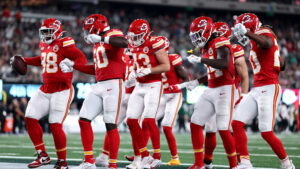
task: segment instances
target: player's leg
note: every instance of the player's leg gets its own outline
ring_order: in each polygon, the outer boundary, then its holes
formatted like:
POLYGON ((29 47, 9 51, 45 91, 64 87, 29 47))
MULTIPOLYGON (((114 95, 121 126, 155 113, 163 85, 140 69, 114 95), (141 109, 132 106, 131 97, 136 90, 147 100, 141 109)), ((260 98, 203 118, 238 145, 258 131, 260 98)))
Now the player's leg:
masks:
POLYGON ((105 123, 108 137, 109 141, 109 168, 117 168, 117 159, 119 146, 120 142, 120 138, 117 126, 119 118, 122 101, 125 91, 124 85, 123 84, 123 80, 119 79, 115 80, 110 80, 103 83, 103 85, 104 89, 102 93, 103 101, 103 109, 104 115, 103 119, 105 123))
POLYGON ((181 93, 165 94, 163 95, 166 96, 167 96, 167 101, 166 106, 164 111, 165 113, 162 123, 164 133, 166 137, 170 152, 172 157, 170 161, 166 164, 171 165, 180 165, 180 162, 177 151, 177 146, 175 137, 172 131, 178 112, 182 104, 182 93, 180 92, 181 93))
MULTIPOLYGON (((155 118, 158 110, 163 90, 163 86, 161 82, 156 82, 147 85, 147 93, 146 93, 144 101, 145 107, 143 114, 144 118, 142 126, 143 127, 143 131, 149 132, 152 144, 153 151, 153 155, 151 156, 155 159, 151 165, 153 165, 153 168, 157 167, 161 162, 160 157, 161 159, 160 152, 160 133, 158 128, 156 122, 155 118)), ((145 142, 145 147, 147 144, 147 142, 145 142)))
POLYGON ((239 164, 247 166, 250 168, 252 167, 251 162, 250 164, 250 159, 247 147, 247 137, 246 133, 244 129, 245 124, 250 122, 256 116, 258 111, 257 106, 257 104, 254 98, 255 93, 253 89, 249 94, 244 97, 235 110, 232 123, 233 132, 233 136, 235 141, 237 152, 241 153, 240 154, 240 159, 241 163, 239 164))
POLYGON ((34 145, 38 155, 38 158, 27 166, 30 168, 34 168, 38 167, 42 165, 45 165, 50 163, 50 159, 45 151, 45 148, 43 140, 43 131, 39 123, 39 119, 40 119, 49 113, 50 102, 49 95, 39 90, 31 97, 31 98, 28 104, 25 114, 25 121, 28 134, 33 144, 34 145))
POLYGON ((230 132, 230 127, 234 105, 234 86, 232 85, 225 85, 227 86, 217 87, 214 96, 215 97, 214 102, 215 109, 216 113, 216 120, 217 128, 222 139, 223 143, 227 156, 229 162, 230 168, 233 168, 237 166, 236 159, 236 149, 234 144, 234 140, 230 132))
POLYGON ((281 141, 277 138, 273 132, 274 125, 275 119, 276 109, 280 100, 281 96, 281 87, 277 84, 272 84, 274 85, 269 85, 261 87, 259 87, 259 90, 265 92, 261 92, 260 95, 257 100, 258 104, 258 113, 259 127, 261 134, 261 135, 265 141, 269 144, 273 151, 278 157, 280 160, 282 164, 282 168, 288 168, 293 166, 288 157, 281 141))
POLYGON ((191 125, 190 123, 191 130, 191 135, 194 153, 195 160, 194 165, 189 168, 189 169, 193 169, 200 168, 204 167, 203 158, 203 148, 204 140, 203 131, 203 127, 207 120, 209 120, 213 115, 215 111, 212 102, 208 99, 211 89, 206 89, 202 95, 199 98, 195 104, 195 107, 194 112, 191 118, 191 125))
POLYGON ((209 169, 213 167, 212 163, 213 157, 213 153, 216 146, 216 134, 217 130, 216 121, 216 114, 214 114, 212 118, 205 124, 205 131, 206 131, 204 147, 204 163, 206 168, 209 169))
POLYGON ((67 166, 66 161, 66 146, 67 142, 65 133, 64 133, 62 125, 69 111, 69 107, 73 99, 74 95, 74 90, 72 86, 70 89, 58 92, 51 94, 50 105, 49 120, 51 132, 53 136, 58 161, 57 162, 57 166, 67 166))

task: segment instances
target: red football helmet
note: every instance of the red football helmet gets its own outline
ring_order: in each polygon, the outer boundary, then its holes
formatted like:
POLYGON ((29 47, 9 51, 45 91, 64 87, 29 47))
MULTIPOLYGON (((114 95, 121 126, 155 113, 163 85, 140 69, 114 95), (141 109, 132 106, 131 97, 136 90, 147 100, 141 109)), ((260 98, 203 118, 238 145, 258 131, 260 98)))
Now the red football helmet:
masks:
POLYGON ((214 25, 212 19, 208 17, 203 16, 195 19, 190 26, 190 37, 192 42, 194 46, 202 48, 204 46, 211 36, 214 30, 214 25))
POLYGON ((259 19, 255 14, 251 13, 244 13, 237 17, 237 19, 235 21, 235 25, 239 23, 243 24, 245 27, 253 33, 258 29, 260 28, 261 24, 260 20, 259 19))
POLYGON ((62 29, 62 25, 60 21, 54 18, 51 18, 44 20, 39 30, 39 34, 41 41, 45 43, 50 44, 55 40, 61 37, 63 33, 62 29))
POLYGON ((146 20, 142 19, 136 19, 131 23, 129 28, 127 37, 129 42, 132 47, 136 47, 140 46, 149 38, 150 32, 150 28, 149 24, 146 20))
POLYGON ((227 23, 223 22, 216 22, 214 23, 215 31, 213 31, 217 33, 217 36, 224 36, 228 38, 230 38, 231 34, 231 29, 229 25, 227 23))
POLYGON ((98 14, 94 14, 92 15, 91 15, 85 19, 83 24, 83 28, 86 32, 86 34, 98 34, 98 35, 103 32, 110 30, 110 27, 106 17, 104 15, 98 14))

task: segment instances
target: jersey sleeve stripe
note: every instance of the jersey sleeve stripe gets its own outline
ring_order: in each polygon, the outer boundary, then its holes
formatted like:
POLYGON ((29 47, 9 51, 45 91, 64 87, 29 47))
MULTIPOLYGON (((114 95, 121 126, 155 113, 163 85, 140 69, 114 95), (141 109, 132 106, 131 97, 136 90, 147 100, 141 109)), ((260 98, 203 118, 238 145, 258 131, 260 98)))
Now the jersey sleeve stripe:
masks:
POLYGON ((160 46, 164 43, 164 40, 160 40, 160 41, 152 45, 153 46, 153 50, 154 49, 160 46))
POLYGON ((271 33, 270 30, 266 29, 261 29, 263 30, 256 31, 255 34, 269 33, 271 33))
POLYGON ((115 31, 108 33, 107 36, 113 36, 118 35, 123 36, 123 33, 120 31, 115 31))
POLYGON ((172 60, 172 65, 175 65, 181 62, 182 60, 183 59, 179 58, 177 59, 173 61, 172 60))
POLYGON ((222 41, 215 44, 215 47, 218 48, 224 45, 230 45, 230 44, 229 40, 224 40, 226 41, 222 41))
POLYGON ((74 44, 75 44, 74 40, 71 40, 63 42, 63 47, 68 46, 74 44))
POLYGON ((238 52, 236 52, 234 53, 234 57, 236 57, 244 55, 244 51, 242 50, 238 52))

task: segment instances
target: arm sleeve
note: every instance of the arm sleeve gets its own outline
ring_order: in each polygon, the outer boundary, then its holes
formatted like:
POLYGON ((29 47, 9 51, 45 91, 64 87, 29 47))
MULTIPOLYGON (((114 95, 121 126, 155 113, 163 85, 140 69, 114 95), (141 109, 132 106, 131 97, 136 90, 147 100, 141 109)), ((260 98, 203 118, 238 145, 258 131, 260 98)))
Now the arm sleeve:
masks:
POLYGON ((78 64, 74 64, 73 68, 81 72, 92 75, 95 75, 95 70, 94 65, 90 65, 78 64))
POLYGON ((64 57, 68 58, 69 59, 74 61, 76 65, 77 64, 82 64, 82 65, 86 64, 87 60, 85 55, 82 52, 82 51, 77 48, 78 47, 73 46, 72 47, 64 48, 64 52, 63 53, 64 57))
POLYGON ((26 64, 36 66, 41 66, 41 56, 34 56, 36 57, 28 58, 24 58, 24 61, 25 59, 26 64))

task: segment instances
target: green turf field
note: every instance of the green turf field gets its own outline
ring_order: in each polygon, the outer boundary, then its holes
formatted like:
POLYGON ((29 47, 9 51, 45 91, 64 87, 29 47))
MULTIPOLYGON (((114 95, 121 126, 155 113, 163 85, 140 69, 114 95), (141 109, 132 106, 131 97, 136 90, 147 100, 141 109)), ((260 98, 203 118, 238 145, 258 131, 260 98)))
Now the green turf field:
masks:
MULTIPOLYGON (((32 160, 35 152, 29 139, 28 135, 0 135, 0 162, 11 162, 26 163, 32 160)), ((280 162, 272 151, 260 136, 259 134, 248 135, 248 146, 251 156, 251 160, 255 168, 280 168, 280 162)), ((190 135, 188 134, 176 134, 179 156, 183 166, 171 168, 188 168, 187 166, 194 161, 190 135)), ((282 141, 286 149, 288 154, 293 161, 296 167, 300 167, 300 134, 293 134, 291 135, 277 135, 282 141)), ((76 165, 80 163, 82 158, 83 158, 81 140, 79 134, 72 134, 67 137, 68 144, 67 151, 67 158, 69 158, 69 164, 76 165)), ((120 167, 125 165, 123 156, 127 154, 131 155, 133 153, 131 145, 131 139, 129 133, 121 133, 121 142, 119 154, 120 167)), ((214 159, 213 163, 218 166, 214 168, 223 168, 228 165, 221 140, 218 136, 218 144, 214 154, 214 159)), ((44 139, 47 151, 54 161, 56 157, 52 135, 45 135, 44 139)), ((162 161, 167 163, 170 159, 170 156, 167 144, 164 136, 161 134, 161 143, 162 161)), ((95 134, 94 145, 95 154, 99 153, 103 144, 104 134, 95 134)), ((160 168, 169 168, 171 167, 163 166, 160 168)), ((147 146, 150 150, 151 145, 147 146)))

